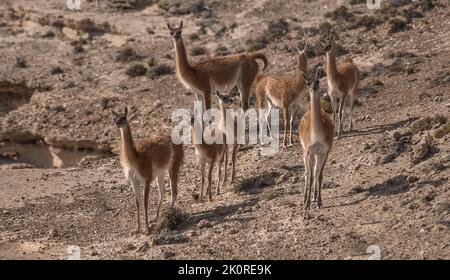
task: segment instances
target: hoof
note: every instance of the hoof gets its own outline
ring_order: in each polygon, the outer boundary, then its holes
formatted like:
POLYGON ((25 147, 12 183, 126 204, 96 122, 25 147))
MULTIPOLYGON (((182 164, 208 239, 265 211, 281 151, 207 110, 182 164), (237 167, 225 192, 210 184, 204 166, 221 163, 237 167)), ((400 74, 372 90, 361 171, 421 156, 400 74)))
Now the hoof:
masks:
POLYGON ((321 201, 318 201, 317 204, 317 209, 322 209, 323 207, 323 205, 321 201))

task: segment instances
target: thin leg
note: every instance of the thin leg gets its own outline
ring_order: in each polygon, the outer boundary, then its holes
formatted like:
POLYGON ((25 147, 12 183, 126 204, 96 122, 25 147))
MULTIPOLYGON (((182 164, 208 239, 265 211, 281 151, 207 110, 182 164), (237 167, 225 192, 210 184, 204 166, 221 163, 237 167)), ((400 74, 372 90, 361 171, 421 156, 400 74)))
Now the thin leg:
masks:
POLYGON ((233 145, 232 160, 232 177, 231 182, 232 186, 234 184, 235 174, 235 168, 236 164, 237 154, 239 147, 238 143, 233 145))
POLYGON ((139 233, 141 229, 140 218, 140 211, 142 200, 142 196, 140 188, 139 180, 133 176, 133 177, 131 180, 131 181, 135 196, 137 211, 137 232, 139 233))
POLYGON ((349 97, 349 120, 350 118, 349 123, 349 131, 353 130, 352 129, 352 112, 354 104, 354 98, 351 94, 349 97))
POLYGON ((342 131, 342 123, 343 117, 342 119, 343 113, 343 109, 345 102, 345 97, 341 97, 339 101, 338 121, 338 129, 337 138, 339 138, 342 131))
POLYGON ((268 109, 266 113, 266 121, 268 128, 269 132, 269 136, 272 137, 271 126, 270 122, 269 121, 269 116, 271 116, 271 111, 273 106, 272 105, 271 101, 269 99, 268 105, 268 109))
POLYGON ((225 155, 224 172, 224 176, 222 182, 222 186, 225 190, 226 188, 226 183, 228 172, 227 173, 228 167, 228 145, 225 145, 225 155))
POLYGON ((203 192, 205 179, 204 175, 205 171, 205 161, 203 160, 201 160, 200 163, 201 178, 201 182, 200 197, 200 201, 203 201, 203 192))
POLYGON ((323 208, 321 194, 323 178, 323 170, 327 160, 328 154, 328 153, 323 156, 322 156, 320 165, 319 166, 320 170, 319 168, 318 188, 317 207, 319 208, 323 208))
POLYGON ((211 161, 209 164, 208 177, 208 181, 207 194, 210 202, 212 199, 211 187, 212 181, 212 173, 214 166, 214 161, 211 161))
POLYGON ((177 199, 178 188, 177 183, 178 185, 178 173, 171 169, 169 172, 170 183, 171 193, 171 206, 174 206, 177 199))
POLYGON ((148 220, 148 202, 150 186, 151 180, 149 180, 145 182, 144 193, 144 208, 145 220, 146 230, 147 232, 149 227, 148 220))
POLYGON ((310 191, 310 187, 312 182, 312 165, 311 158, 309 152, 306 152, 305 156, 304 154, 305 175, 304 195, 304 207, 305 209, 309 208, 309 204, 308 199, 310 191))
POLYGON ((335 94, 329 94, 333 113, 333 125, 336 126, 336 114, 337 104, 337 100, 335 96, 333 95, 335 94))
POLYGON ((313 177, 314 155, 310 153, 308 153, 308 162, 309 168, 308 177, 308 186, 307 197, 306 202, 304 206, 304 209, 307 210, 310 208, 311 200, 312 185, 313 181, 313 177))
POLYGON ((164 200, 165 192, 164 175, 162 175, 158 177, 159 196, 158 207, 156 215, 155 221, 158 219, 160 212, 161 207, 164 200))
POLYGON ((222 168, 223 161, 219 162, 218 161, 217 174, 217 182, 216 195, 219 195, 220 193, 220 188, 222 168))
POLYGON ((291 108, 290 119, 290 126, 289 130, 290 132, 290 136, 289 134, 290 141, 289 145, 291 146, 293 144, 293 140, 292 136, 293 126, 296 114, 298 110, 298 106, 297 105, 293 105, 291 108))
POLYGON ((315 156, 314 159, 314 166, 312 171, 313 181, 313 185, 314 191, 313 195, 312 202, 315 202, 317 200, 318 192, 317 182, 317 178, 316 174, 318 169, 318 156, 315 156))
POLYGON ((289 112, 289 108, 285 106, 283 106, 283 110, 284 126, 284 132, 283 147, 286 147, 287 145, 287 130, 288 126, 289 112))

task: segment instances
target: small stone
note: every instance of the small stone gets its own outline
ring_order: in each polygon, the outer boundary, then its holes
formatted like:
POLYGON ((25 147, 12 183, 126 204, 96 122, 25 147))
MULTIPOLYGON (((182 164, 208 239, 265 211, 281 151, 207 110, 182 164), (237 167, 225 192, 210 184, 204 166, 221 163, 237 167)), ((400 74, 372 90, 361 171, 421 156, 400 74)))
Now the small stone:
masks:
POLYGON ((135 245, 134 245, 130 243, 126 245, 125 248, 127 250, 135 250, 136 249, 135 245))

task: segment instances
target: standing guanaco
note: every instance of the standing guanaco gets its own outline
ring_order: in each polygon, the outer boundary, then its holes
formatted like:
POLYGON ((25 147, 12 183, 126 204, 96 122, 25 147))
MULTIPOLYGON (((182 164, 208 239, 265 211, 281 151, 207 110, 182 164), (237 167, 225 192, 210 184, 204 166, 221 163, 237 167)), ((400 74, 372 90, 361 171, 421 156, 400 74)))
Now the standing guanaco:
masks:
MULTIPOLYGON (((226 137, 229 133, 233 133, 233 144, 228 143, 232 150, 231 159, 232 166, 231 185, 235 184, 234 183, 235 177, 235 170, 237 158, 237 154, 241 145, 237 143, 239 138, 237 125, 238 119, 238 115, 236 112, 232 112, 230 115, 232 119, 233 130, 226 127, 227 124, 226 119, 226 113, 227 107, 222 96, 217 91, 216 94, 217 98, 218 96, 220 111, 221 109, 221 116, 222 130, 226 137)), ((223 91, 226 92, 226 89, 223 91)))
POLYGON ((305 167, 304 207, 305 210, 310 209, 312 185, 314 185, 314 200, 317 200, 317 207, 321 209, 322 205, 321 191, 322 187, 323 169, 332 146, 334 134, 334 126, 327 114, 320 106, 320 101, 319 84, 321 67, 317 67, 316 76, 312 81, 302 72, 302 76, 309 90, 311 106, 310 110, 305 114, 301 120, 299 128, 299 135, 303 151, 303 159, 305 167))
POLYGON ((257 107, 258 111, 268 103, 268 109, 266 116, 267 119, 273 106, 281 107, 283 109, 284 125, 284 135, 283 146, 287 147, 287 126, 290 113, 289 140, 290 145, 292 145, 292 135, 293 125, 298 108, 301 105, 306 101, 306 88, 305 83, 300 73, 307 71, 307 57, 305 53, 306 48, 306 44, 302 51, 297 47, 296 59, 297 63, 296 70, 296 76, 294 77, 275 76, 260 74, 256 77, 257 82, 256 89, 257 107))
POLYGON ((203 96, 204 105, 206 109, 211 109, 211 95, 217 90, 222 91, 225 87, 230 91, 237 85, 241 95, 242 105, 243 109, 247 111, 249 100, 251 87, 258 73, 259 67, 255 60, 260 58, 264 63, 264 71, 268 65, 267 57, 262 53, 258 53, 236 54, 224 56, 219 56, 191 64, 188 59, 184 42, 182 36, 182 32, 183 22, 181 21, 179 27, 173 27, 169 24, 167 24, 169 30, 174 44, 175 50, 176 71, 178 78, 184 86, 192 91, 197 95, 199 94, 203 96))
POLYGON ((175 204, 177 197, 177 191, 179 174, 183 161, 184 154, 182 145, 176 145, 172 143, 170 134, 158 134, 144 140, 135 147, 129 123, 127 119, 128 115, 128 108, 124 107, 124 113, 117 113, 112 111, 116 125, 120 130, 121 135, 120 156, 120 160, 125 176, 130 182, 134 190, 137 210, 137 233, 141 231, 140 214, 140 210, 142 203, 142 194, 139 186, 144 185, 144 207, 146 231, 148 233, 148 201, 150 185, 154 178, 158 177, 159 191, 159 201, 155 221, 159 216, 161 207, 164 200, 165 189, 164 178, 166 171, 168 171, 171 189, 171 206, 175 204))
POLYGON ((351 58, 346 58, 337 65, 336 60, 337 51, 335 41, 330 33, 330 35, 327 42, 322 42, 322 47, 326 55, 326 70, 328 86, 328 94, 331 101, 333 112, 333 122, 335 125, 336 119, 337 102, 339 99, 338 116, 338 123, 337 138, 339 138, 343 128, 343 115, 345 103, 348 95, 349 99, 349 130, 352 131, 352 114, 354 102, 355 101, 360 77, 359 70, 353 62, 351 58))
MULTIPOLYGON (((225 186, 227 174, 227 164, 228 156, 227 151, 226 136, 222 128, 218 131, 214 130, 211 134, 212 138, 216 138, 216 133, 222 133, 222 143, 217 143, 215 142, 210 144, 206 143, 202 133, 196 133, 195 129, 199 126, 203 126, 203 120, 198 121, 192 116, 191 120, 192 142, 195 150, 195 154, 200 168, 201 178, 200 201, 203 201, 204 178, 206 165, 208 163, 208 184, 206 192, 211 202, 212 198, 211 188, 212 182, 212 173, 216 162, 217 164, 217 185, 216 194, 220 195, 220 185, 225 186), (221 184, 221 179, 222 165, 225 164, 225 170, 223 179, 221 184), (201 137, 201 140, 196 138, 201 137), (196 123, 196 121, 200 122, 196 123)), ((223 124, 223 116, 221 116, 221 124, 223 124)))

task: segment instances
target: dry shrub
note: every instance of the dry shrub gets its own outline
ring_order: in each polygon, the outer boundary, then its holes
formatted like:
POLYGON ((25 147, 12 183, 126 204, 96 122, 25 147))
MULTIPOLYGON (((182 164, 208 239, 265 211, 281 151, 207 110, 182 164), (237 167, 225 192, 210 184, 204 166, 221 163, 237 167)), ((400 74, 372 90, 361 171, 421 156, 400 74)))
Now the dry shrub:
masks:
POLYGON ((147 67, 144 65, 140 63, 137 63, 132 65, 126 70, 126 74, 131 77, 136 77, 145 75, 147 72, 147 67))
POLYGON ((443 116, 439 115, 435 115, 437 116, 429 116, 423 117, 417 120, 411 124, 411 131, 415 134, 419 132, 428 130, 432 129, 435 125, 438 125, 447 124, 447 118, 443 116))
POLYGON ((437 139, 439 139, 445 136, 446 135, 450 134, 450 123, 448 123, 433 132, 433 137, 437 139))
POLYGON ((171 231, 174 230, 178 229, 180 225, 186 221, 189 217, 189 215, 181 209, 179 208, 173 207, 169 207, 167 208, 163 208, 162 212, 159 218, 159 221, 154 228, 157 233, 161 232, 165 230, 171 231))
POLYGON ((349 12, 348 8, 344 5, 342 5, 330 12, 325 13, 324 17, 334 20, 334 21, 342 19, 346 21, 348 21, 352 20, 354 16, 353 13, 349 12))

